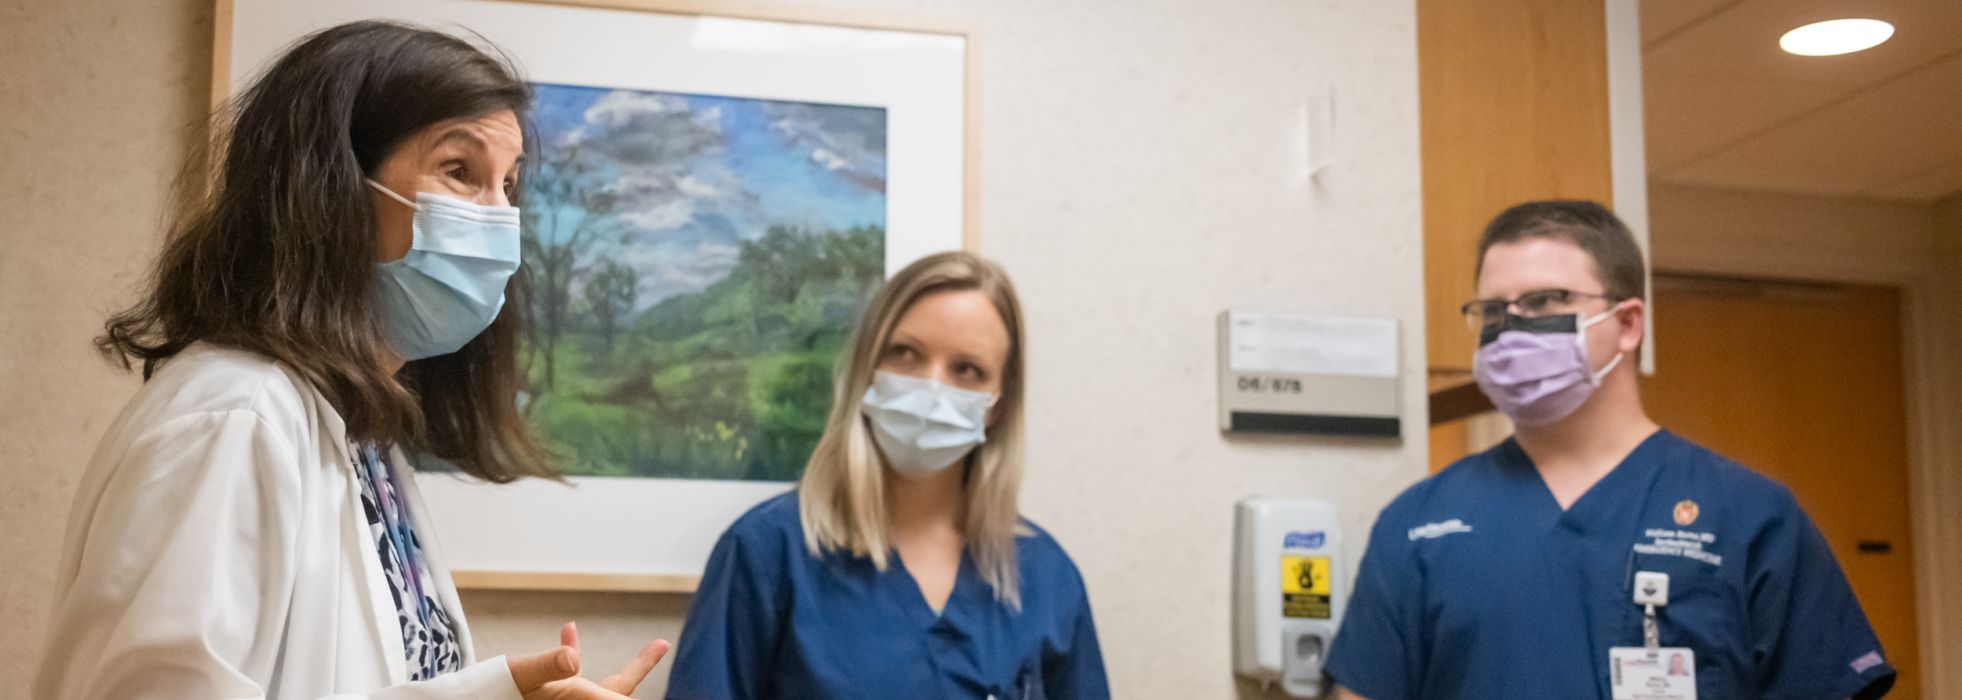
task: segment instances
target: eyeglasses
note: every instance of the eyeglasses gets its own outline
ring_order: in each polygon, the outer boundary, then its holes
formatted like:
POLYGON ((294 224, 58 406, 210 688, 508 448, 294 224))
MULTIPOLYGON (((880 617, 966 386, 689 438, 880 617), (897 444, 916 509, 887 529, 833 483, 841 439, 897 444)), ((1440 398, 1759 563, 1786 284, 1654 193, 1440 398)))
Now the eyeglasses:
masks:
POLYGON ((1503 323, 1509 310, 1517 307, 1519 316, 1538 317, 1574 312, 1573 306, 1577 301, 1585 299, 1599 299, 1617 302, 1621 299, 1608 295, 1587 293, 1555 288, 1530 291, 1510 300, 1504 299, 1479 299, 1467 302, 1459 309, 1470 329, 1478 331, 1503 323))

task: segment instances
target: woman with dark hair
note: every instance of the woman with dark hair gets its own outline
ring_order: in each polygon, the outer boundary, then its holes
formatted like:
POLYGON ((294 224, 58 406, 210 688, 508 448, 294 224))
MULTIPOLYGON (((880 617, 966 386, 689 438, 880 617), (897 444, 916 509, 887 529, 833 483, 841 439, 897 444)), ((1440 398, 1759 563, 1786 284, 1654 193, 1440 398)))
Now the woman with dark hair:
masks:
POLYGON ((630 693, 668 648, 653 641, 619 673, 598 684, 579 678, 576 630, 566 624, 559 647, 523 658, 476 660, 457 594, 432 540, 406 455, 424 453, 489 482, 556 476, 516 409, 525 302, 516 198, 531 93, 509 65, 452 36, 397 24, 361 21, 318 32, 295 45, 236 100, 210 160, 216 172, 188 174, 186 196, 143 302, 109 320, 99 349, 126 368, 140 362, 145 383, 107 431, 79 486, 58 575, 50 638, 33 698, 619 698, 630 693))

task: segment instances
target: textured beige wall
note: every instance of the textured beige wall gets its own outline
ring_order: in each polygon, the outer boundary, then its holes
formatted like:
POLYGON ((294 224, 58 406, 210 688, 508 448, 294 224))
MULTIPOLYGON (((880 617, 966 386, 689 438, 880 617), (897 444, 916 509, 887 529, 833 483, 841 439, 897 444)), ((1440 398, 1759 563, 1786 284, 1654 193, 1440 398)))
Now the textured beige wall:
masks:
POLYGON ((112 3, 39 1, 0 3, 0 190, 0 343, 0 533, 0 673, 0 698, 21 697, 42 640, 53 572, 75 482, 100 432, 137 385, 134 379, 111 372, 88 344, 110 309, 126 300, 153 252, 166 197, 184 151, 206 91, 211 30, 209 2, 112 3))
POLYGON ((1933 207, 1933 225, 1936 249, 1939 254, 1945 256, 1962 255, 1962 192, 1958 192, 1936 202, 1933 207))
MULTIPOLYGON (((1229 673, 1231 503, 1250 493, 1338 499, 1357 556, 1376 509, 1424 472, 1421 276, 1413 9, 1410 0, 1252 1, 830 0, 820 4, 874 12, 898 11, 970 22, 984 33, 981 119, 983 252, 1005 262, 1025 295, 1032 337, 1031 469, 1024 507, 1071 550, 1088 579, 1115 690, 1121 697, 1218 698, 1245 692, 1229 673), (1320 311, 1393 317, 1403 322, 1406 424, 1403 442, 1223 438, 1216 432, 1213 315, 1228 307, 1320 311), (1318 185, 1301 180, 1296 148, 1300 102, 1308 90, 1335 87, 1338 160, 1318 185)), ((184 125, 198 119, 208 87, 209 0, 116 3, 16 0, 0 7, 0 142, 4 253, 0 255, 0 526, 0 649, 0 698, 15 696, 33 666, 69 497, 94 440, 135 383, 104 368, 87 347, 106 310, 123 300, 155 245, 167 182, 184 155, 184 125)), ((676 633, 685 597, 475 593, 464 598, 484 652, 529 651, 551 643, 558 620, 580 620, 593 666, 613 666, 643 637, 676 633)), ((665 669, 640 694, 658 697, 665 669)))
POLYGON ((1934 243, 1929 206, 1909 202, 1821 197, 1764 192, 1656 184, 1650 190, 1652 251, 1656 269, 1875 282, 1897 282, 1924 274, 1934 243))

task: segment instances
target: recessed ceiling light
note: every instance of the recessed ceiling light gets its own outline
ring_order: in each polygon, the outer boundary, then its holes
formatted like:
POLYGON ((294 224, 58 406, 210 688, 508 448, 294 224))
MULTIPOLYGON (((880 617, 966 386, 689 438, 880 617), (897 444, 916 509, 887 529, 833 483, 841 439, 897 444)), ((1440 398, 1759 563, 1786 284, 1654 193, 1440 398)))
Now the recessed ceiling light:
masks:
POLYGON ((1890 23, 1873 19, 1839 19, 1813 23, 1793 29, 1782 36, 1779 42, 1782 49, 1793 54, 1805 56, 1826 56, 1846 54, 1869 49, 1886 41, 1894 34, 1894 27, 1890 23))

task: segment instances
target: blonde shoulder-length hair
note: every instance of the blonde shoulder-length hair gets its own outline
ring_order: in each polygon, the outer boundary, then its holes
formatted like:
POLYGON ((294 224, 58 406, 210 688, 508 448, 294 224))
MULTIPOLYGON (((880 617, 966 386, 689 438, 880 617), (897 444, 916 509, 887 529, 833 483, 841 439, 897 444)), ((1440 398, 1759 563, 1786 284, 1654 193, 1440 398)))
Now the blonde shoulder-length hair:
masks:
POLYGON ((833 403, 826 427, 800 480, 799 499, 805 543, 815 557, 834 550, 870 559, 881 572, 888 566, 890 545, 885 466, 862 410, 862 402, 893 331, 903 314, 922 298, 936 293, 973 290, 988 296, 1010 334, 1008 356, 1001 371, 1002 389, 983 443, 966 457, 964 533, 967 551, 982 577, 994 588, 997 599, 1019 610, 1018 537, 1029 533, 1019 520, 1018 495, 1023 468, 1024 332, 1019 302, 1008 277, 997 265, 970 253, 941 253, 917 261, 893 276, 871 300, 858 326, 849 353, 841 357, 835 373, 833 403))

